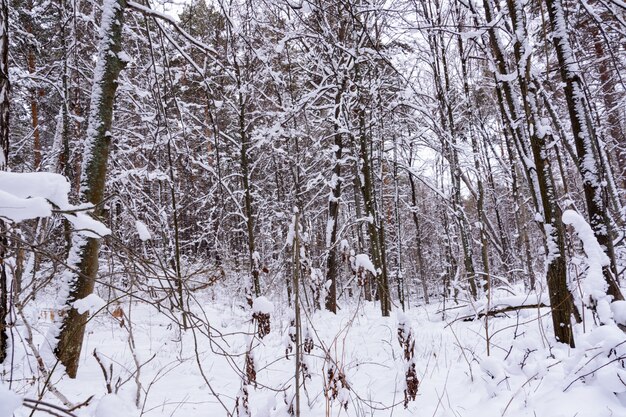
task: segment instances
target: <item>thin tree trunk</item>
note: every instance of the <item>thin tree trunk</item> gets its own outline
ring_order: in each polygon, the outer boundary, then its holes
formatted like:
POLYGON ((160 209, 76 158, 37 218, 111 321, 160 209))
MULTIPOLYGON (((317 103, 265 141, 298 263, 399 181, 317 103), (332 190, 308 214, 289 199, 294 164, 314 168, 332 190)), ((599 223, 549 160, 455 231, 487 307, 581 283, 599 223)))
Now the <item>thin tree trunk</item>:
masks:
MULTIPOLYGON (((7 167, 9 140, 9 92, 10 86, 8 68, 8 51, 9 47, 8 36, 8 15, 9 11, 8 6, 8 0, 0 0, 0 170, 5 170, 7 167)), ((7 247, 7 232, 5 222, 0 219, 0 363, 3 363, 7 356, 7 346, 8 342, 7 325, 7 319, 9 306, 8 301, 8 286, 5 260, 7 247)))
MULTIPOLYGON (((484 278, 483 289, 487 292, 490 288, 490 270, 487 237, 485 226, 487 222, 487 218, 484 207, 485 195, 484 190, 482 170, 480 163, 480 151, 478 142, 475 134, 470 130, 469 134, 473 156, 478 193, 476 199, 481 251, 481 255, 483 266, 484 278)), ((465 97, 466 117, 470 120, 472 112, 472 108, 468 79, 467 62, 464 50, 464 44, 461 36, 457 34, 457 40, 459 57, 461 64, 461 72, 465 97)), ((458 28, 460 34, 463 29, 458 1, 455 1, 455 10, 458 16, 458 28)), ((487 343, 487 349, 489 352, 489 343, 487 343)))
MULTIPOLYGON (((252 206, 253 206, 253 200, 250 182, 250 164, 248 152, 249 146, 249 140, 246 127, 246 106, 245 99, 241 91, 241 70, 238 62, 238 58, 234 57, 234 66, 237 79, 237 84, 239 92, 238 96, 239 116, 239 135, 241 140, 240 157, 244 195, 244 202, 246 221, 249 262, 252 279, 250 292, 257 298, 261 295, 259 272, 259 262, 254 233, 255 224, 252 206)), ((248 299, 248 303, 252 306, 252 299, 248 299)))
POLYGON ((299 212, 296 212, 293 219, 294 223, 293 259, 293 277, 294 297, 295 325, 295 410, 295 416, 300 417, 300 383, 301 361, 301 325, 300 302, 299 295, 300 281, 299 277, 300 267, 300 259, 299 230, 300 216, 299 212))
POLYGON ((10 105, 9 94, 10 90, 8 57, 9 43, 8 33, 9 27, 8 15, 9 13, 8 0, 0 0, 0 170, 5 170, 7 166, 9 143, 9 109, 10 105))
MULTIPOLYGON (((424 267, 422 247, 422 242, 417 204, 417 192, 413 175, 409 172, 409 181, 411 189, 412 216, 416 231, 416 250, 417 266, 419 270, 419 275, 424 295, 424 300, 425 304, 429 304, 429 300, 428 287, 424 271, 424 267)), ((412 162, 412 154, 410 160, 412 162)))
MULTIPOLYGON (((431 63, 435 85, 441 122, 444 133, 440 137, 444 157, 448 160, 451 182, 451 195, 452 209, 458 225, 463 253, 463 261, 470 294, 475 300, 478 296, 475 273, 472 244, 469 221, 462 205, 461 194, 461 173, 457 145, 457 133, 452 106, 449 100, 451 95, 447 60, 443 33, 436 35, 430 34, 428 38, 431 55, 431 63)), ((436 22, 427 2, 422 0, 422 6, 426 19, 434 26, 442 23, 436 22)), ((440 4, 436 0, 435 7, 439 10, 440 4)))
POLYGON ((361 186, 361 190, 365 207, 365 213, 368 218, 367 227, 370 243, 370 252, 373 264, 376 269, 377 290, 381 305, 381 311, 383 316, 390 316, 391 304, 384 248, 382 242, 384 238, 384 234, 374 198, 373 180, 371 171, 370 142, 365 132, 365 119, 364 110, 359 111, 359 124, 360 128, 359 137, 359 154, 361 161, 361 175, 363 179, 361 186))
POLYGON ((334 129, 334 162, 331 181, 333 185, 328 204, 328 220, 326 234, 326 247, 328 248, 327 269, 327 282, 330 281, 330 285, 325 300, 325 308, 331 312, 336 313, 337 305, 337 279, 339 272, 339 260, 337 244, 337 239, 339 212, 339 202, 341 195, 341 161, 343 149, 342 136, 338 122, 341 112, 341 107, 342 97, 346 84, 346 79, 336 93, 334 107, 334 116, 335 120, 334 129))

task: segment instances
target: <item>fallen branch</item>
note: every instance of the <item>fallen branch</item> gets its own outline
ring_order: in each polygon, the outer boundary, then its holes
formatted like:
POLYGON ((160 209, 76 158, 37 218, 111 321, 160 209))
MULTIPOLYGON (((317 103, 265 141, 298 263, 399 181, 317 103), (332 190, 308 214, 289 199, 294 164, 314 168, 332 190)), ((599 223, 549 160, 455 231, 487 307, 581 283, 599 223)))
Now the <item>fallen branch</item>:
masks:
POLYGON ((461 320, 466 321, 473 321, 481 318, 486 316, 491 317, 497 317, 498 315, 513 311, 517 311, 525 309, 536 309, 540 308, 549 307, 548 305, 542 303, 538 304, 525 305, 513 306, 506 306, 502 308, 489 310, 488 312, 482 312, 472 315, 458 317, 455 321, 461 320))

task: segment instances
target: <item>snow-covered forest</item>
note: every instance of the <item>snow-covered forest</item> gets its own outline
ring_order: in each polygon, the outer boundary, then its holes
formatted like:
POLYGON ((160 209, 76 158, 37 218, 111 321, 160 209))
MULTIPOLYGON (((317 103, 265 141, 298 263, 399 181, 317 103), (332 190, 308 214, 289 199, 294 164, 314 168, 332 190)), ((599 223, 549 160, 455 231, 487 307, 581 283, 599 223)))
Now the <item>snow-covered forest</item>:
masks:
POLYGON ((7 0, 0 0, 0 417, 303 417, 307 416, 560 417, 626 416, 626 3, 619 0, 7 0))

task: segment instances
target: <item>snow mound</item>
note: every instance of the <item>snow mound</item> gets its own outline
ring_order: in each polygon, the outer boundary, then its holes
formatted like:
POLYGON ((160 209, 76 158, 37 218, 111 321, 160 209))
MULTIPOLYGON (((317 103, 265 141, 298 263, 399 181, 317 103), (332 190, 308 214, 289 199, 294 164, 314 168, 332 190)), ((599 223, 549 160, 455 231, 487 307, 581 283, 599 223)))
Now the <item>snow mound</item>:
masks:
POLYGON ((99 310, 106 305, 106 302, 97 295, 93 293, 82 299, 76 300, 73 304, 74 307, 80 315, 88 311, 91 313, 94 313, 99 310))
POLYGON ((368 255, 366 254, 359 254, 355 256, 355 266, 357 270, 362 267, 363 269, 368 271, 372 273, 374 275, 376 275, 376 270, 368 255))
POLYGON ((94 417, 138 417, 139 414, 138 410, 131 406, 116 394, 108 394, 101 398, 96 408, 94 417))
POLYGON ((253 302, 253 310, 255 313, 266 314, 272 314, 274 310, 274 306, 266 297, 262 296, 256 298, 253 302))
POLYGON ((22 402, 20 397, 16 394, 0 383, 0 417, 12 417, 15 410, 21 406, 22 402))

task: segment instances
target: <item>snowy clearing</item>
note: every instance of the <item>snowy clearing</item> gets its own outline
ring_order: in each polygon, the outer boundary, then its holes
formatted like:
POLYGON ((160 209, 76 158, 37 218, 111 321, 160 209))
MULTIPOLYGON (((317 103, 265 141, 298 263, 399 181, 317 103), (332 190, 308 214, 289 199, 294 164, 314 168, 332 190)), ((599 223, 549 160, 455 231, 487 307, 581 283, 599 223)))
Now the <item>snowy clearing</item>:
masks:
MULTIPOLYGON (((302 414, 308 416, 370 415, 381 416, 570 416, 574 417, 626 416, 626 373, 619 364, 626 359, 626 336, 615 327, 603 326, 583 334, 582 326, 576 328, 579 347, 575 349, 555 343, 547 326, 549 308, 522 310, 488 321, 491 356, 486 355, 484 320, 466 322, 454 319, 460 314, 449 310, 444 320, 437 304, 418 307, 382 319, 375 303, 347 306, 337 315, 321 311, 302 319, 316 346, 304 356, 307 373, 302 392, 302 414), (415 361, 419 383, 417 398, 404 409, 402 405, 405 385, 403 357, 397 336, 399 320, 410 327, 415 339, 415 361), (333 400, 328 378, 329 367, 337 369, 345 376, 346 388, 333 400)), ((257 382, 247 387, 251 417, 283 417, 289 415, 286 403, 293 397, 294 355, 287 354, 290 311, 279 309, 272 313, 272 332, 262 340, 252 336, 254 329, 249 312, 236 305, 225 305, 215 301, 219 294, 199 296, 196 314, 207 318, 212 327, 210 341, 205 335, 206 327, 181 332, 167 316, 144 304, 108 306, 108 312, 101 312, 90 321, 77 380, 70 380, 57 368, 50 381, 73 403, 80 403, 95 395, 88 405, 73 411, 76 416, 113 417, 140 416, 218 416, 233 411, 236 397, 241 390, 245 352, 252 347, 257 382), (107 371, 115 395, 108 394, 102 369, 93 354, 95 349, 107 371), (132 323, 135 360, 129 345, 129 327, 132 323), (137 364, 141 364, 138 408, 136 374, 137 364), (124 322, 110 314, 115 308, 122 308, 124 322)), ((13 389, 28 398, 36 398, 41 382, 33 386, 28 378, 36 364, 32 355, 25 356, 19 345, 13 360, 13 389)), ((43 351, 46 319, 37 319, 46 304, 38 304, 39 311, 33 308, 26 316, 36 320, 35 344, 43 351)), ((19 408, 15 416, 28 416, 31 410, 19 408)), ((270 313, 267 299, 256 299, 270 313)), ((2 404, 12 404, 4 389, 2 404)), ((53 395, 44 394, 46 401, 59 402, 53 395)), ((24 327, 18 324, 16 330, 25 335, 24 327)))

